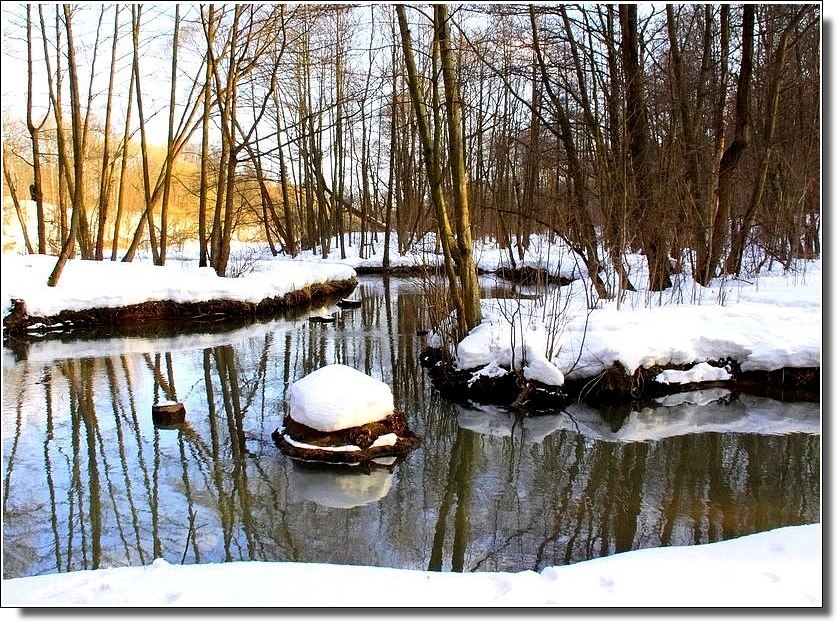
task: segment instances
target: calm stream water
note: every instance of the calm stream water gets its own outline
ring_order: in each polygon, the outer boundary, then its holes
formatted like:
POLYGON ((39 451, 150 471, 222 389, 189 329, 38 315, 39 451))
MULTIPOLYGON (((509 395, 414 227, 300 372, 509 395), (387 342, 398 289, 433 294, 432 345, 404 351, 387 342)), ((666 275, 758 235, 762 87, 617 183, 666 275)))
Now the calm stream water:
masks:
POLYGON ((311 324, 305 314, 212 333, 209 328, 150 339, 119 337, 65 341, 52 339, 3 353, 3 578, 149 563, 156 557, 185 564, 245 560, 320 562, 456 571, 519 571, 569 563, 639 548, 712 542, 779 527, 820 521, 820 404, 802 404, 720 394, 701 407, 680 398, 654 408, 599 413, 580 406, 524 419, 497 408, 470 408, 441 399, 418 364, 424 311, 420 290, 408 281, 362 278, 355 295, 363 298, 363 308, 340 312, 334 325, 311 324), (280 453, 269 437, 283 418, 288 385, 324 364, 344 363, 391 384, 397 408, 407 413, 410 427, 424 439, 421 447, 390 469, 358 472, 301 468, 280 453), (151 422, 151 404, 168 397, 185 403, 188 424, 178 429, 157 429, 151 422))

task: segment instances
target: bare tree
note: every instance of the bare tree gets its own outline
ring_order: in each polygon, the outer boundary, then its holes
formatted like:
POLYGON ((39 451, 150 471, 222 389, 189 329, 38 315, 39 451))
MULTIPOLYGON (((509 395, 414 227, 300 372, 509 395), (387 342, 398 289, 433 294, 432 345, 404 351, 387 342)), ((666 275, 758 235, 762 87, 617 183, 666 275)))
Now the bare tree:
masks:
POLYGON ((33 117, 33 62, 31 5, 27 3, 26 8, 27 73, 27 118, 26 123, 31 138, 32 150, 33 181, 30 187, 30 195, 36 206, 37 230, 37 249, 39 254, 46 254, 46 240, 45 217, 43 201, 43 186, 41 169, 40 132, 49 117, 50 109, 46 113, 40 123, 36 124, 33 117))
POLYGON ((73 178, 73 203, 70 227, 55 266, 48 279, 47 283, 51 288, 57 285, 70 254, 72 242, 76 235, 80 216, 84 211, 85 205, 83 129, 74 41, 72 30, 72 22, 70 5, 64 4, 63 8, 67 40, 67 57, 70 86, 72 130, 73 162, 74 173, 73 178))

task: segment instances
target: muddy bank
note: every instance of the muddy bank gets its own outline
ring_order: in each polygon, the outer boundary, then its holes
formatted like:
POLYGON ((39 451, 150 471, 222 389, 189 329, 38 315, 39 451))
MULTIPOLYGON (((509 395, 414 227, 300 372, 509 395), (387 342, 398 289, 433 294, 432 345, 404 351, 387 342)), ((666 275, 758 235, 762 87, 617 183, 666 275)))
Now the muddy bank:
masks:
POLYGON ((507 406, 528 410, 559 408, 570 403, 582 402, 599 408, 632 402, 639 403, 664 396, 710 388, 725 388, 734 393, 743 393, 790 401, 794 400, 819 402, 820 398, 820 368, 812 367, 786 368, 770 371, 743 371, 735 360, 707 361, 715 367, 726 367, 729 371, 730 379, 695 383, 667 384, 654 380, 660 373, 667 370, 687 371, 695 364, 640 367, 631 375, 618 362, 595 377, 568 379, 561 388, 547 386, 535 381, 528 381, 513 373, 497 377, 474 376, 475 370, 456 370, 439 349, 427 348, 421 355, 421 363, 438 390, 449 399, 507 406))
POLYGON ((83 329, 141 329, 152 325, 155 330, 167 325, 177 327, 180 331, 185 325, 211 323, 229 320, 251 320, 272 315, 294 309, 303 309, 313 303, 336 299, 352 292, 357 284, 356 278, 314 284, 281 296, 271 297, 255 303, 224 299, 185 303, 170 301, 151 301, 116 308, 93 308, 80 311, 65 310, 54 316, 44 317, 29 314, 23 301, 13 299, 11 312, 3 318, 3 338, 5 343, 9 338, 25 337, 30 333, 42 334, 83 329))

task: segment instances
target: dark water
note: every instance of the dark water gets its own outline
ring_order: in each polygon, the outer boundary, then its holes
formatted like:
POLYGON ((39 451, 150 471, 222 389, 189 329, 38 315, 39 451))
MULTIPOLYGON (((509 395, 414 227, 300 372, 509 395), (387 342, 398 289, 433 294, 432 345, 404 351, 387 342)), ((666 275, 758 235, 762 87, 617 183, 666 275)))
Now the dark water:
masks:
POLYGON ((786 404, 764 399, 717 396, 641 410, 601 413, 578 407, 525 419, 500 410, 459 406, 437 396, 418 363, 425 308, 419 290, 408 282, 368 278, 358 285, 363 308, 340 312, 335 325, 310 324, 304 315, 212 334, 207 328, 155 339, 120 338, 32 344, 15 352, 3 349, 3 578, 149 563, 156 557, 185 564, 243 560, 318 562, 461 571, 516 571, 569 563, 638 548, 712 542, 778 527, 819 521, 820 496, 819 404, 786 404), (288 384, 330 362, 348 364, 392 385, 397 408, 407 413, 410 426, 425 442, 393 468, 364 472, 302 469, 281 454, 269 437, 282 419, 288 384), (188 424, 179 429, 157 429, 151 422, 151 404, 166 397, 185 403, 188 424))

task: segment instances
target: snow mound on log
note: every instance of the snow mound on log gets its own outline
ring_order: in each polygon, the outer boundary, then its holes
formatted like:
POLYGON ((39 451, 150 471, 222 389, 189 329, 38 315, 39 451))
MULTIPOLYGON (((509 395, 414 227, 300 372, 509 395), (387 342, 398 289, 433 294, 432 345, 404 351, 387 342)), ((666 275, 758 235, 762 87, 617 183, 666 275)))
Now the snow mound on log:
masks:
POLYGON ((382 420, 394 411, 393 393, 388 385, 348 366, 340 364, 332 364, 319 369, 292 384, 289 391, 290 416, 294 421, 323 432, 332 432, 382 420))

